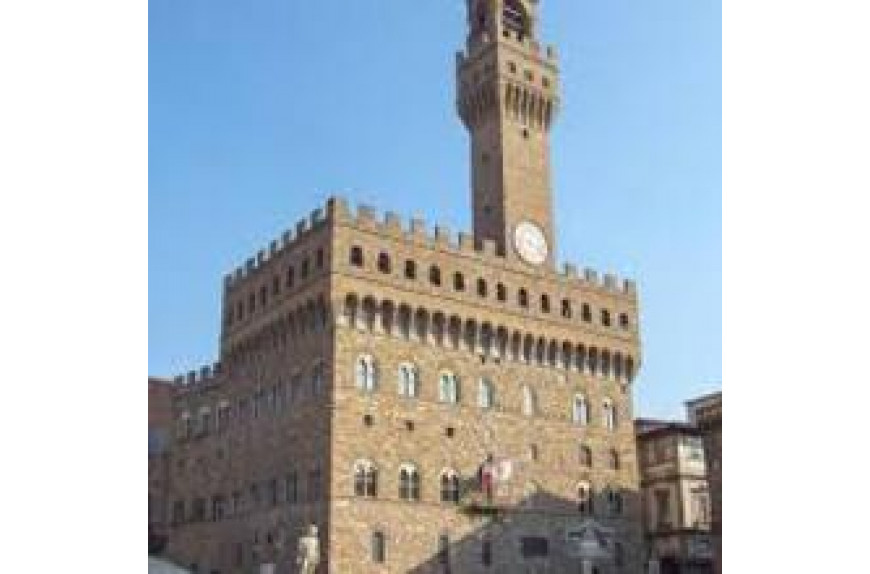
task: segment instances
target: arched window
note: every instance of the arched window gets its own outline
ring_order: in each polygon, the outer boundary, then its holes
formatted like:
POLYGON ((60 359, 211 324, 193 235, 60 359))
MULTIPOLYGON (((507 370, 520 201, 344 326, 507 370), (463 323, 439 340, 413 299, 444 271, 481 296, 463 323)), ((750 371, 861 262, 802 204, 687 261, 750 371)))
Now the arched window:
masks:
POLYGON ((441 502, 456 504, 460 501, 460 479, 457 473, 451 469, 448 469, 442 472, 440 480, 441 490, 441 502))
POLYGON ((611 327, 611 318, 610 311, 606 309, 601 309, 601 324, 606 327, 611 327))
POLYGON ((483 409, 490 409, 494 407, 495 403, 495 389, 491 380, 482 377, 479 382, 478 406, 483 409))
POLYGON ((364 260, 363 251, 361 247, 357 246, 352 246, 350 253, 350 265, 357 267, 364 267, 364 260))
POLYGON ((587 425, 589 421, 588 412, 588 405, 585 398, 582 394, 576 394, 573 403, 573 422, 578 425, 583 426, 587 425))
POLYGON ((452 373, 448 372, 441 373, 439 384, 439 400, 444 403, 453 404, 457 404, 459 401, 460 385, 458 377, 452 373))
POLYGON ((616 410, 612 401, 607 397, 603 402, 603 416, 605 428, 611 431, 615 430, 618 423, 616 410))
POLYGON ((375 531, 372 535, 372 546, 371 550, 372 554, 372 561, 379 564, 385 563, 386 557, 386 538, 384 533, 380 531, 375 531))
POLYGON ((509 31, 522 38, 529 34, 528 18, 524 8, 519 0, 505 0, 502 17, 502 21, 505 31, 509 31))
POLYGON ((376 389, 377 383, 377 367, 375 359, 370 355, 363 355, 357 358, 356 367, 356 385, 358 389, 368 392, 372 392, 376 389))
POLYGON ((502 283, 497 283, 497 297, 498 301, 503 302, 507 301, 507 290, 506 286, 502 283))
POLYGON ((417 273, 417 266, 415 261, 411 260, 405 260, 405 278, 411 280, 416 279, 417 273))
POLYGON ((537 398, 534 389, 528 385, 523 385, 523 415, 530 417, 535 416, 537 412, 537 398))
POLYGON ((615 449, 611 449, 609 453, 608 458, 609 468, 612 470, 619 470, 620 466, 620 458, 619 453, 615 449))
POLYGON ((399 379, 398 383, 399 387, 399 395, 404 397, 413 398, 418 397, 419 391, 419 371, 413 364, 407 363, 399 365, 399 379))
POLYGON ((410 501, 420 501, 420 475, 418 469, 412 464, 405 463, 400 467, 399 480, 399 495, 400 499, 410 501))
POLYGON ((579 484, 577 488, 578 510, 582 515, 587 516, 592 515, 594 510, 593 507, 593 492, 591 487, 588 483, 584 482, 579 484))
POLYGON ((378 270, 382 273, 387 274, 391 273, 391 261, 389 255, 383 252, 378 255, 378 270))
POLYGON ((460 292, 465 290, 465 282, 463 274, 457 271, 454 275, 454 290, 460 292))
POLYGON ((441 286, 441 275, 440 268, 434 265, 430 267, 429 274, 429 279, 431 284, 437 286, 441 286))
POLYGON ((521 288, 518 293, 518 303, 520 307, 527 308, 528 306, 528 294, 525 288, 521 288))
POLYGON ((354 494, 358 497, 375 498, 377 495, 377 469, 374 464, 366 460, 355 462, 354 469, 354 494))
POLYGON ((561 306, 561 313, 562 317, 568 319, 572 318, 572 310, 571 301, 568 299, 563 299, 561 306))
POLYGON ((486 281, 482 278, 477 279, 477 293, 479 297, 487 297, 488 290, 486 281))
POLYGON ((581 308, 581 317, 584 322, 591 322, 592 318, 591 308, 588 303, 584 303, 581 308))
POLYGON ((548 294, 542 294, 540 303, 541 307, 541 311, 545 313, 550 313, 550 300, 548 294))

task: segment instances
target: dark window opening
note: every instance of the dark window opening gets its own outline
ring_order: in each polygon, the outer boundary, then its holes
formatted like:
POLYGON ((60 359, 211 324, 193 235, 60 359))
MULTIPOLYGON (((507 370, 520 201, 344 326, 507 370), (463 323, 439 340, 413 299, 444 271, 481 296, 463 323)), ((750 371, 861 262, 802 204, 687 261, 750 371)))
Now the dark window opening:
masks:
POLYGON ((480 278, 477 282, 477 292, 480 297, 487 297, 487 284, 484 279, 480 278))
POLYGON ((584 303, 582 306, 581 317, 584 322, 591 322, 592 316, 591 309, 589 305, 584 303))
POLYGON ((497 299, 502 302, 505 302, 507 299, 507 290, 505 285, 501 283, 498 283, 497 288, 497 299))
POLYGON ((441 284, 441 274, 440 269, 436 266, 432 266, 430 269, 429 277, 431 285, 440 286, 441 284))
POLYGON ((454 273, 454 290, 461 292, 465 290, 465 285, 464 276, 460 273, 454 273))
POLYGON ((548 295, 542 293, 541 298, 541 308, 542 312, 547 313, 551 312, 550 311, 550 301, 548 295))
POLYGON ((520 289, 518 293, 518 302, 520 307, 527 308, 528 306, 528 292, 524 289, 520 289))
POLYGON ((384 563, 386 551, 385 535, 379 531, 373 532, 372 541, 372 560, 376 563, 384 563))
POLYGON ((561 313, 563 318, 570 319, 572 316, 572 309, 570 300, 564 299, 562 302, 562 309, 561 313))
POLYGON ((611 325, 611 316, 609 311, 605 309, 601 309, 601 321, 602 325, 606 327, 610 327, 611 325))
POLYGON ((364 267, 364 259, 363 252, 362 248, 358 246, 351 247, 350 258, 350 265, 357 267, 364 267))
POLYGON ((405 263, 405 278, 412 280, 416 279, 417 273, 417 269, 416 262, 408 259, 405 263))
POLYGON ((391 273, 391 263, 389 255, 385 253, 381 253, 378 258, 378 262, 377 266, 379 271, 382 273, 387 274, 391 273))

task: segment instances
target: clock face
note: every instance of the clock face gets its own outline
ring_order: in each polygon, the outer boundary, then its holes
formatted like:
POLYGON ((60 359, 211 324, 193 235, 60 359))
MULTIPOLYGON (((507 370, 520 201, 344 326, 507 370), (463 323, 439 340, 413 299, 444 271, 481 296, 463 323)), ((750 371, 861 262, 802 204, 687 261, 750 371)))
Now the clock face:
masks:
POLYGON ((538 226, 528 221, 523 221, 516 226, 515 233, 515 246, 518 252, 523 259, 530 264, 539 265, 546 261, 548 254, 548 247, 546 238, 544 234, 538 226))

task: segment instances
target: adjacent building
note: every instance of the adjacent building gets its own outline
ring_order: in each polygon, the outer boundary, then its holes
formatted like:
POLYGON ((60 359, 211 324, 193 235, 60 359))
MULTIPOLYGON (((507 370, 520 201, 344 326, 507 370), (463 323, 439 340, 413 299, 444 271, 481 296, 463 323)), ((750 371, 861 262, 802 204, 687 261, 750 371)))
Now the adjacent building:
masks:
POLYGON ((177 379, 170 455, 169 556, 198 573, 220 574, 251 572, 263 564, 274 564, 279 574, 293 572, 298 537, 312 524, 319 528, 322 573, 562 572, 640 574, 645 557, 632 405, 634 379, 641 360, 636 283, 568 264, 558 269, 550 171, 549 136, 560 105, 557 51, 538 40, 538 0, 468 0, 468 45, 456 56, 457 110, 470 135, 472 232, 455 234, 416 218, 409 221, 334 197, 224 279, 219 362, 177 379))
POLYGON ((708 479, 711 498, 712 522, 712 529, 716 550, 716 573, 720 574, 722 570, 722 459, 722 395, 720 391, 687 402, 687 409, 690 422, 699 429, 703 437, 707 463, 708 479))
POLYGON ((160 552, 165 544, 168 527, 166 512, 168 504, 169 481, 168 448, 174 427, 173 408, 172 400, 178 387, 171 381, 154 378, 149 378, 148 383, 148 518, 149 552, 160 552))
POLYGON ((661 574, 711 574, 713 570, 713 545, 711 534, 710 498, 702 434, 697 428, 687 423, 639 419, 635 423, 640 467, 644 531, 650 560, 658 561, 661 574))

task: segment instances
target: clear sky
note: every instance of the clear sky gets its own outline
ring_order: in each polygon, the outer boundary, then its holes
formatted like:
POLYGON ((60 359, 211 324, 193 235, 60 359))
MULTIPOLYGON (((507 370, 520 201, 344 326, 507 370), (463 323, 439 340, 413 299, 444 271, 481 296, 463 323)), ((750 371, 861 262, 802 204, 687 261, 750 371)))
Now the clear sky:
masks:
MULTIPOLYGON (((465 39, 465 1, 459 0, 149 0, 149 374, 168 377, 217 360, 222 277, 335 193, 407 216, 418 214, 456 230, 470 230, 468 139, 454 107, 454 53, 465 39)), ((552 160, 559 259, 636 279, 639 283, 644 361, 636 383, 636 415, 681 417, 685 399, 721 388, 721 0, 541 0, 541 42, 556 45, 561 61, 562 111, 552 134, 552 160)))

